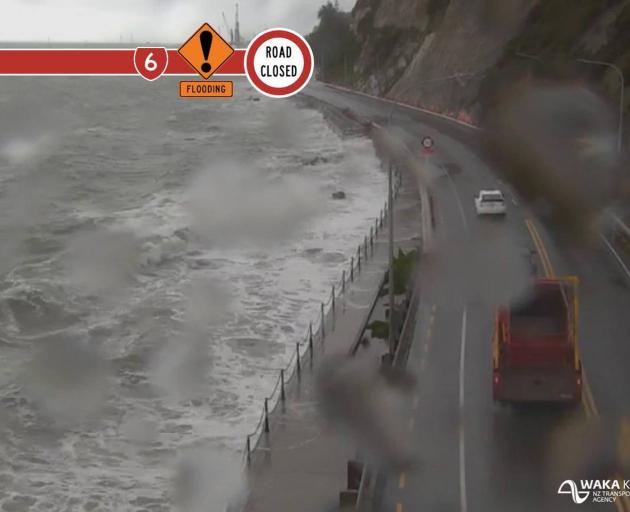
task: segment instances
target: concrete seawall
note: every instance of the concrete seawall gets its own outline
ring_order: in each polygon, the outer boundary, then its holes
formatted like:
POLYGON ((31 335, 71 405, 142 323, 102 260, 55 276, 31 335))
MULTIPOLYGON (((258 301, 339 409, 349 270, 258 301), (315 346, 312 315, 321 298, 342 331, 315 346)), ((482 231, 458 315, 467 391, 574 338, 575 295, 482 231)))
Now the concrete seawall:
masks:
MULTIPOLYGON (((280 397, 266 419, 262 418, 262 432, 251 452, 248 470, 249 493, 245 507, 246 512, 312 511, 339 510, 339 492, 347 486, 347 461, 355 458, 358 446, 324 421, 320 412, 316 390, 316 373, 322 361, 331 356, 348 354, 365 324, 366 318, 382 282, 388 263, 387 241, 389 236, 386 222, 367 249, 360 272, 356 271, 335 302, 335 307, 325 316, 323 337, 320 329, 314 334, 313 349, 307 348, 301 353, 299 366, 284 386, 284 400, 280 397)), ((394 204, 394 215, 396 247, 405 250, 418 248, 427 229, 424 225, 417 176, 401 164, 399 193, 394 204)), ((379 155, 385 156, 388 143, 382 141, 383 134, 376 126, 372 130, 379 155)), ((375 365, 386 348, 375 343, 363 357, 373 358, 375 365)))

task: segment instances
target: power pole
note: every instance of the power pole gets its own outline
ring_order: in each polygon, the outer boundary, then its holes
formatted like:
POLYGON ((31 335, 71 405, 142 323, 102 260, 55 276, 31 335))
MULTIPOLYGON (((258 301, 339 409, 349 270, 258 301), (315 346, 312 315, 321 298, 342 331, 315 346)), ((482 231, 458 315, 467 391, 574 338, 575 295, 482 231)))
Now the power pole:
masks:
POLYGON ((389 342, 389 350, 392 357, 394 356, 396 350, 395 343, 395 314, 394 275, 394 210, 393 203, 394 199, 393 186, 393 167, 390 161, 388 173, 388 200, 389 232, 389 282, 388 286, 389 290, 389 322, 388 326, 389 342))

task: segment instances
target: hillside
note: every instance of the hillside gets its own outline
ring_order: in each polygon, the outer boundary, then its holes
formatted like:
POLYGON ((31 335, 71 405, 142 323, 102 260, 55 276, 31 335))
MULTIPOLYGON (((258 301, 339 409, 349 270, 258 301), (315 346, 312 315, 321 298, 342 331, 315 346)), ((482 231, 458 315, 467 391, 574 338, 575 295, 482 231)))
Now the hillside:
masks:
POLYGON ((480 119, 497 91, 504 84, 527 77, 588 82, 612 102, 619 101, 619 78, 613 69, 577 62, 578 57, 613 62, 627 73, 630 69, 630 0, 358 0, 352 12, 352 26, 361 44, 361 51, 354 65, 354 85, 365 91, 466 118, 480 119))

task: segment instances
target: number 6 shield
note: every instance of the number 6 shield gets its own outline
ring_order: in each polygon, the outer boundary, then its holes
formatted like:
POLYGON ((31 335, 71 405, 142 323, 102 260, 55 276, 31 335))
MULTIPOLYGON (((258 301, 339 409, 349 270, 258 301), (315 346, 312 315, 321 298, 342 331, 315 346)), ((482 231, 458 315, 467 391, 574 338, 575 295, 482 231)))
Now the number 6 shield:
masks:
POLYGON ((165 47, 139 47, 135 50, 134 57, 134 65, 138 73, 147 80, 153 81, 160 77, 166 70, 168 65, 168 53, 165 47))

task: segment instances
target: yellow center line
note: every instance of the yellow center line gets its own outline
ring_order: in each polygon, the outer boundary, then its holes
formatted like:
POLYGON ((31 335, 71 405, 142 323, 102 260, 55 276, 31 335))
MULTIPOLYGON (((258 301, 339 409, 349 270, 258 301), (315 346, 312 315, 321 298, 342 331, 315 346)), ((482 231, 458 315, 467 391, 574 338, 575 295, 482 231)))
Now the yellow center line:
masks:
POLYGON ((406 473, 402 471, 399 477, 399 487, 400 489, 404 489, 406 485, 406 473))
MULTIPOLYGON (((528 230, 536 248, 538 254, 543 266, 546 277, 555 277, 555 272, 547 251, 538 231, 536 227, 532 221, 528 219, 525 222, 528 230)), ((594 400, 590 386, 585 372, 583 369, 583 388, 582 401, 586 415, 589 418, 598 416, 598 410, 594 400)))
POLYGON ((626 495, 622 496, 615 502, 619 511, 622 512, 630 512, 630 498, 626 495))
MULTIPOLYGON (((630 498, 627 496, 620 496, 618 500, 615 501, 615 504, 620 512, 630 512, 630 498)), ((623 478, 620 476, 618 476, 617 479, 620 483, 621 488, 623 489, 623 478)))
MULTIPOLYGON (((543 265, 545 273, 547 277, 555 277, 555 272, 544 243, 532 221, 528 219, 526 224, 543 265)), ((589 383, 586 374, 583 368, 582 374, 583 382, 583 388, 582 401, 587 418, 599 418, 599 412, 589 383)), ((630 499, 626 496, 622 496, 615 501, 615 505, 619 512, 630 512, 630 499)), ((620 455, 622 451, 620 447, 620 455)))
POLYGON ((541 237, 540 236, 537 229, 534 224, 531 220, 527 219, 525 222, 531 237, 536 247, 539 256, 541 260, 546 277, 555 277, 555 272, 547 251, 541 237))

